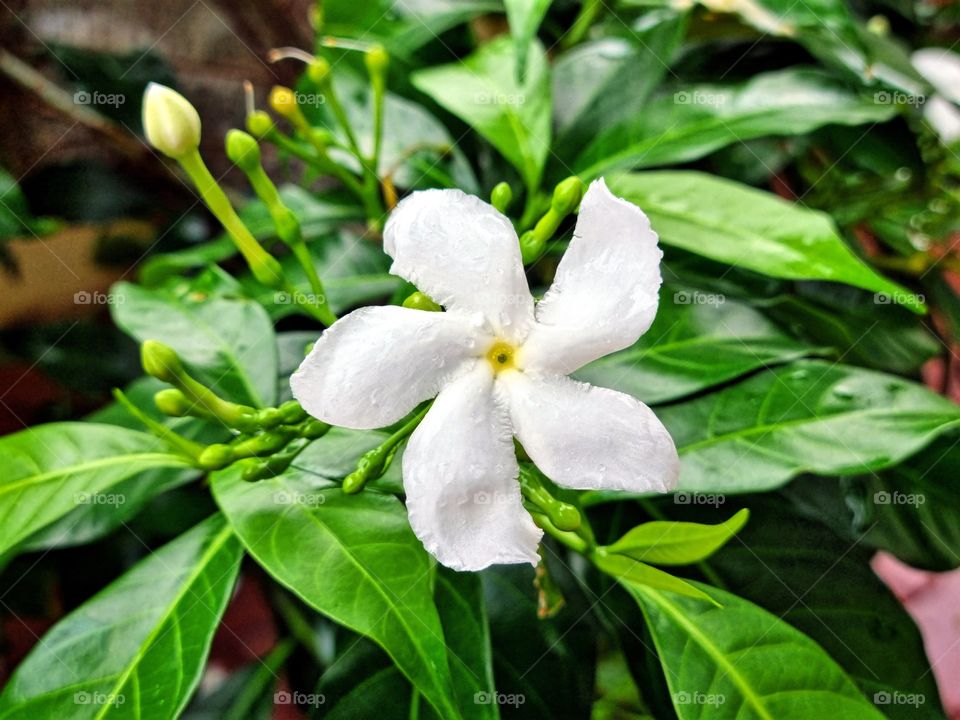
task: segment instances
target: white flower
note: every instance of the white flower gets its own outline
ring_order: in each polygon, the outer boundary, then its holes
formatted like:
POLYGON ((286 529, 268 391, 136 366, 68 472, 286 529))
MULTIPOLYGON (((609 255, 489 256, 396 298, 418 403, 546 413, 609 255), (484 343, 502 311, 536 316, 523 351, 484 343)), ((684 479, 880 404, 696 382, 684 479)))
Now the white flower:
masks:
POLYGON ((935 89, 936 93, 924 102, 924 116, 946 145, 960 139, 960 63, 960 56, 946 49, 930 47, 918 50, 912 54, 911 61, 915 68, 935 89))
POLYGON ((454 189, 416 192, 400 203, 387 222, 383 247, 394 260, 391 270, 444 306, 446 312, 429 312, 393 306, 361 308, 344 317, 327 330, 290 380, 294 395, 310 414, 330 424, 357 429, 377 428, 399 421, 423 400, 438 397, 412 435, 403 456, 403 480, 411 526, 424 545, 443 565, 462 570, 478 570, 496 563, 536 562, 541 532, 522 505, 513 437, 517 438, 537 467, 556 483, 567 488, 665 492, 675 487, 679 463, 673 440, 649 408, 631 396, 569 379, 566 375, 597 358, 632 345, 649 327, 657 311, 661 253, 647 217, 635 206, 612 195, 600 179, 591 185, 583 200, 574 235, 547 295, 535 305, 525 278, 516 234, 510 221, 487 203, 454 189))
POLYGON ((142 119, 145 135, 149 143, 158 150, 168 156, 175 159, 182 157, 198 148, 201 134, 201 121, 195 108, 179 93, 163 85, 151 82, 145 90, 142 109, 142 119))

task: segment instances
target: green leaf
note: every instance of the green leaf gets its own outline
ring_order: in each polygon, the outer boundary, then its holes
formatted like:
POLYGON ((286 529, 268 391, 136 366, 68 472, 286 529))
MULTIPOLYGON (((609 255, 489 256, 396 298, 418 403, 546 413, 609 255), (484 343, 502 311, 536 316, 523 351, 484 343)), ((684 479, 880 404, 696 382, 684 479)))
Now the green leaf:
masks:
POLYGON ((922 386, 891 375, 848 366, 815 361, 801 361, 762 374, 708 396, 660 409, 658 414, 674 438, 681 458, 680 486, 683 490, 712 493, 756 492, 776 488, 803 472, 849 475, 874 471, 894 464, 922 448, 943 432, 960 425, 960 407, 922 386))
POLYGON ((645 111, 647 99, 669 70, 668 64, 683 38, 689 14, 663 8, 648 14, 627 38, 609 37, 575 46, 558 57, 553 69, 553 111, 557 137, 553 153, 563 158, 574 157, 601 132, 645 111))
POLYGON ((515 53, 509 38, 501 36, 458 63, 420 70, 411 75, 413 85, 472 127, 492 144, 520 173, 528 189, 538 186, 549 149, 551 133, 551 109, 549 68, 543 48, 537 41, 532 44, 524 79, 518 84, 515 53))
POLYGON ((663 286, 658 314, 652 326, 632 347, 594 361, 574 374, 578 379, 632 395, 649 404, 671 401, 739 377, 760 368, 785 363, 816 352, 814 348, 795 340, 750 306, 719 294, 663 286))
POLYGON ((111 307, 114 322, 141 343, 148 339, 157 339, 173 347, 199 380, 230 400, 260 406, 273 404, 276 396, 277 359, 273 327, 265 311, 257 303, 245 299, 208 296, 187 285, 168 289, 148 289, 122 281, 112 288, 117 300, 111 307))
POLYGON ((527 57, 531 43, 536 36, 539 27, 553 0, 503 0, 515 48, 518 80, 524 76, 527 57))
POLYGON ((42 425, 0 438, 0 457, 4 457, 4 471, 0 484, 0 554, 70 513, 81 505, 96 504, 119 511, 127 500, 121 490, 125 482, 155 468, 186 468, 190 466, 183 456, 173 453, 166 444, 154 436, 110 425, 89 423, 55 423, 42 425))
POLYGON ((686 565, 701 561, 713 554, 742 529, 749 517, 749 510, 743 509, 724 522, 713 525, 686 522, 666 521, 655 521, 644 523, 632 529, 606 548, 610 552, 626 555, 637 560, 664 565, 686 565))
POLYGON ((491 719, 499 718, 498 705, 494 703, 476 703, 477 694, 490 694, 496 692, 493 675, 491 640, 481 582, 479 574, 456 572, 442 567, 438 570, 436 582, 436 601, 447 642, 449 662, 455 691, 464 718, 491 719))
POLYGON ((594 178, 617 169, 631 169, 687 162, 697 159, 730 144, 766 136, 802 135, 822 126, 832 124, 857 125, 888 120, 896 114, 896 108, 853 93, 824 72, 807 68, 791 68, 759 74, 740 85, 702 84, 676 87, 647 104, 643 112, 596 136, 577 158, 573 165, 584 178, 594 178))
POLYGON ((414 685, 443 717, 460 718, 448 668, 446 646, 431 587, 432 562, 409 527, 404 506, 394 497, 369 491, 351 497, 324 482, 319 487, 314 476, 294 469, 271 479, 249 484, 241 479, 241 465, 213 475, 214 496, 250 553, 271 575, 319 612, 380 644, 414 685))
POLYGON ((673 699, 675 710, 681 720, 706 717, 716 720, 750 717, 765 720, 809 720, 813 718, 829 718, 837 720, 882 720, 883 716, 860 695, 856 685, 817 644, 775 616, 732 594, 698 584, 719 606, 693 600, 640 585, 625 583, 625 587, 642 608, 653 636, 673 699))
POLYGON ((877 693, 920 696, 923 704, 891 703, 880 708, 886 715, 902 720, 945 717, 939 705, 937 687, 919 630, 903 606, 871 569, 872 549, 859 538, 840 538, 817 520, 805 520, 780 497, 749 498, 754 520, 738 536, 738 542, 730 543, 706 562, 713 577, 745 598, 765 608, 817 642, 854 679, 869 699, 877 693))
POLYGON ((216 515, 149 556, 58 623, 22 663, 0 697, 0 719, 47 717, 77 720, 128 717, 177 718, 200 679, 214 633, 231 594, 239 568, 242 550, 223 519, 216 515))
POLYGON ((844 283, 889 296, 894 301, 920 312, 924 307, 922 301, 901 286, 881 276, 857 257, 843 241, 830 218, 825 214, 797 206, 766 192, 753 189, 731 181, 692 171, 659 171, 618 176, 610 183, 612 191, 638 205, 649 217, 662 242, 725 263, 780 278, 826 280, 844 283))
POLYGON ((625 584, 654 588, 685 596, 709 603, 715 602, 710 596, 686 581, 630 557, 614 553, 609 553, 604 549, 599 549, 591 559, 599 569, 625 584))

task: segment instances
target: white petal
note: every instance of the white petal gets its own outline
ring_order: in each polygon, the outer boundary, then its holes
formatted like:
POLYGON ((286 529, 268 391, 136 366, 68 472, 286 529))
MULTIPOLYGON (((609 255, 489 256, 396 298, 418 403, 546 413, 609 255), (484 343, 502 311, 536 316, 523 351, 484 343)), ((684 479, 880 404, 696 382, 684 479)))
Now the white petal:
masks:
POLYGON ((492 564, 538 562, 537 547, 542 535, 522 505, 515 452, 507 411, 494 395, 493 376, 488 364, 482 361, 445 387, 411 438, 403 455, 403 480, 411 526, 428 551, 443 564, 457 570, 480 570, 492 564))
POLYGON ((919 73, 941 94, 956 103, 960 104, 960 55, 942 48, 932 47, 918 50, 912 54, 911 59, 912 63, 919 73))
POLYGON ((560 376, 513 372, 500 374, 509 397, 510 411, 515 434, 536 466, 558 485, 578 489, 606 489, 636 492, 666 492, 676 487, 679 471, 679 460, 672 438, 650 408, 629 395, 579 382, 560 376))
POLYGON ((662 253, 657 244, 658 238, 645 214, 636 206, 612 195, 601 178, 592 183, 584 197, 572 240, 558 267, 554 283, 536 309, 536 323, 525 344, 522 362, 526 365, 565 375, 600 357, 633 344, 649 327, 656 313, 661 279, 659 267, 662 253))
POLYGON ((940 137, 944 144, 951 144, 960 138, 960 108, 938 95, 934 95, 926 100, 923 107, 924 118, 940 137))
POLYGON ((523 270, 518 239, 510 220, 490 205, 458 190, 428 190, 414 193, 401 201, 388 220, 384 233, 384 248, 394 261, 390 272, 408 280, 445 308, 481 312, 497 334, 507 338, 520 339, 533 318, 533 302, 523 270))
POLYGON ((476 330, 462 314, 420 311, 394 306, 361 308, 340 319, 324 333, 290 380, 293 394, 309 414, 329 424, 356 429, 368 429, 386 426, 402 418, 419 403, 436 395, 467 358, 477 355, 476 330))

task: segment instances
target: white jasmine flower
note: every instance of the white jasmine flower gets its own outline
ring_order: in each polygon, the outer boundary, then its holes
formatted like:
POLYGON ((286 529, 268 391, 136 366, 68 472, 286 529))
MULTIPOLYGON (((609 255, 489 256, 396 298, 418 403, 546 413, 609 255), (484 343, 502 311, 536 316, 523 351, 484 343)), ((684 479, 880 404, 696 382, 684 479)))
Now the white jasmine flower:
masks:
POLYGON ((936 93, 925 101, 923 108, 925 118, 937 133, 945 144, 951 144, 960 138, 960 71, 960 55, 946 49, 932 47, 918 50, 912 54, 911 61, 915 68, 933 87, 936 93))
POLYGON ((394 260, 391 272, 408 280, 444 307, 446 312, 429 312, 393 306, 361 308, 344 317, 327 330, 290 380, 294 395, 311 415, 333 425, 361 429, 383 427, 401 419, 423 400, 437 399, 412 435, 402 458, 403 480, 411 526, 424 545, 441 563, 458 570, 479 570, 496 563, 536 562, 541 532, 522 505, 513 437, 517 438, 537 467, 557 484, 567 488, 665 492, 675 487, 679 461, 672 438, 650 409, 632 396, 572 380, 567 375, 593 360, 631 345, 648 329, 657 311, 661 253, 647 217, 636 206, 613 196, 600 179, 592 184, 583 199, 573 238, 546 296, 535 305, 525 278, 517 236, 509 219, 485 202, 454 189, 416 192, 400 203, 387 222, 383 247, 394 260))

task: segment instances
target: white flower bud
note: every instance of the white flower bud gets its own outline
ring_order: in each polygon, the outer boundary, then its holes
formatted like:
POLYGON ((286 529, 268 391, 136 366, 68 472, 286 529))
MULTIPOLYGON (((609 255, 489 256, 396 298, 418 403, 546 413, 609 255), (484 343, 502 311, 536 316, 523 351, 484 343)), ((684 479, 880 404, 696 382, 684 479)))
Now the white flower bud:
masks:
POLYGON ((150 82, 144 94, 142 115, 144 131, 148 142, 159 151, 172 158, 177 159, 198 148, 200 140, 201 126, 200 118, 195 108, 180 94, 166 86, 150 82))

